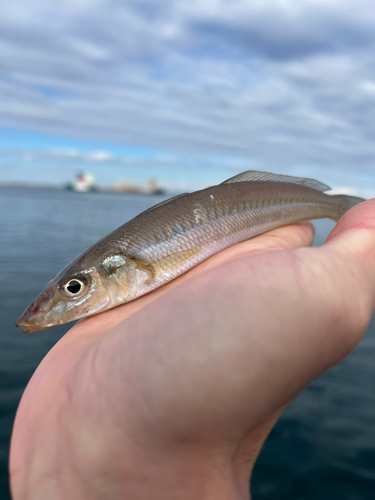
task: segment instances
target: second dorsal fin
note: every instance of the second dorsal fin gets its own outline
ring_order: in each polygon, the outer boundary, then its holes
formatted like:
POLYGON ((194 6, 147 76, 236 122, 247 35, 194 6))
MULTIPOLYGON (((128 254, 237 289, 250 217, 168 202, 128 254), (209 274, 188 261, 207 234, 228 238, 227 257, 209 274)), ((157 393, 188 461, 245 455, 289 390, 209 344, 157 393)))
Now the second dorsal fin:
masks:
POLYGON ((251 181, 266 181, 284 183, 288 183, 301 185, 315 189, 322 192, 332 189, 328 186, 318 181, 311 179, 271 173, 258 171, 246 171, 231 178, 223 182, 222 184, 251 181))

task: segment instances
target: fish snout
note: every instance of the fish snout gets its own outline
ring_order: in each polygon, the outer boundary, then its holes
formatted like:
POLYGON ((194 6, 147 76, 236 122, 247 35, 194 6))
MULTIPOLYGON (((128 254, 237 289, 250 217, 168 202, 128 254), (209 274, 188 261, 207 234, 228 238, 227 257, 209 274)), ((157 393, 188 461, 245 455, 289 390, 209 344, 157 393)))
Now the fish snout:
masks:
POLYGON ((16 320, 15 326, 21 328, 24 332, 25 333, 32 333, 44 329, 48 327, 43 327, 38 324, 37 321, 33 321, 32 316, 31 318, 29 314, 26 313, 29 311, 25 311, 17 321, 16 320))
POLYGON ((31 324, 24 316, 24 314, 16 321, 15 326, 21 328, 24 332, 25 333, 31 333, 40 329, 35 325, 31 325, 31 324))
POLYGON ((46 318, 45 314, 47 309, 48 309, 47 304, 43 301, 38 300, 39 298, 31 304, 24 312, 16 322, 16 326, 23 329, 24 333, 31 333, 37 331, 43 330, 53 325, 46 325, 46 318))

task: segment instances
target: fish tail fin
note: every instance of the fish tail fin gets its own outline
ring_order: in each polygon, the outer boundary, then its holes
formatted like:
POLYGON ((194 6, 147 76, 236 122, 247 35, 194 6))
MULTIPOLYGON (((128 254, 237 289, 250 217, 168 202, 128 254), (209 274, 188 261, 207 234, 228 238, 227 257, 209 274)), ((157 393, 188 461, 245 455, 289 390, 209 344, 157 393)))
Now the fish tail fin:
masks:
POLYGON ((345 213, 356 205, 366 200, 362 198, 345 195, 330 195, 337 200, 338 208, 338 212, 337 219, 335 216, 335 220, 338 221, 342 216, 345 213))

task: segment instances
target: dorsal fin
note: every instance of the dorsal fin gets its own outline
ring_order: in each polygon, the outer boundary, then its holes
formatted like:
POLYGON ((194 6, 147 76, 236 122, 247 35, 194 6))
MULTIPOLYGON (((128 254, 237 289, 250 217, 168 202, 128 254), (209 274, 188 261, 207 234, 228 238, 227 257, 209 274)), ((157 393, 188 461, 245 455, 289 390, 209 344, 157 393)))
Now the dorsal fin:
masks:
POLYGON ((151 207, 140 214, 141 215, 142 215, 162 206, 172 201, 184 196, 188 195, 190 193, 183 193, 163 201, 151 207))
POLYGON ((296 177, 285 175, 276 174, 258 171, 246 171, 227 180, 222 183, 223 184, 240 182, 249 181, 265 181, 285 183, 289 183, 301 185, 315 189, 322 192, 332 189, 328 186, 318 181, 312 179, 296 177))

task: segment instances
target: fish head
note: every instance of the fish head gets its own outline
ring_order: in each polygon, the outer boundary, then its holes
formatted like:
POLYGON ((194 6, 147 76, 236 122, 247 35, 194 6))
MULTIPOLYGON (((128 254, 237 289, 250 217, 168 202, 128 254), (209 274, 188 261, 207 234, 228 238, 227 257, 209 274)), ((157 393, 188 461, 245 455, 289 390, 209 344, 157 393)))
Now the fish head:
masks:
POLYGON ((129 273, 134 272, 134 266, 131 260, 121 256, 107 255, 91 263, 85 256, 78 259, 68 266, 51 281, 16 322, 16 326, 23 329, 26 334, 42 330, 101 312, 127 301, 129 286, 129 273))

